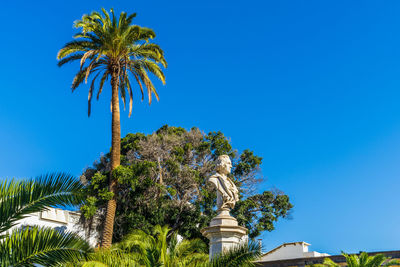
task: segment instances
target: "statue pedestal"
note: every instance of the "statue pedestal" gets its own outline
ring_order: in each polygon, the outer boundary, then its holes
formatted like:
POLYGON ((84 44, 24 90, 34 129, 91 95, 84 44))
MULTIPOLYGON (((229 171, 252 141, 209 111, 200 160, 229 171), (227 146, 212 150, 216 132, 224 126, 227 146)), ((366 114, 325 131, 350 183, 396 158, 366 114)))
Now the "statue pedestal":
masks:
POLYGON ((222 210, 217 216, 212 219, 209 227, 201 228, 201 234, 210 240, 210 248, 209 253, 210 259, 219 254, 239 244, 244 241, 248 242, 247 241, 247 228, 239 226, 236 219, 229 214, 229 210, 222 210))

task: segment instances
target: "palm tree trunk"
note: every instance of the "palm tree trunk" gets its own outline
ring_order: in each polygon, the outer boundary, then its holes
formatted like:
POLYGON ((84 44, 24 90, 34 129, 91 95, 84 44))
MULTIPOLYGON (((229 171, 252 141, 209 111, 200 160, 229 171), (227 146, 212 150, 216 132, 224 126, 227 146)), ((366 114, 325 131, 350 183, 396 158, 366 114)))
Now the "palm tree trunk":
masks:
POLYGON ((108 248, 111 246, 112 240, 114 223, 116 208, 117 189, 118 183, 117 179, 113 179, 112 171, 120 165, 120 152, 121 132, 120 121, 119 98, 118 94, 119 80, 119 68, 116 66, 112 66, 112 76, 111 80, 112 92, 112 137, 111 160, 111 166, 109 190, 114 195, 112 199, 108 201, 107 205, 106 218, 103 233, 101 246, 104 248, 108 248))

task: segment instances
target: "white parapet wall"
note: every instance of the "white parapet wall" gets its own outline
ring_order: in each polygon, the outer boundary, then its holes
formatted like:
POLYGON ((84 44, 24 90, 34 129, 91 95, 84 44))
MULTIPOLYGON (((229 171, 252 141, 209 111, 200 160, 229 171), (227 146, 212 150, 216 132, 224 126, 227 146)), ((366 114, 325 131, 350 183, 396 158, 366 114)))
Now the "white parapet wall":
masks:
POLYGON ((79 223, 80 216, 81 216, 79 212, 71 211, 49 207, 45 210, 41 212, 33 213, 29 215, 25 218, 19 221, 17 225, 12 228, 14 228, 34 226, 49 227, 59 230, 61 232, 67 231, 71 231, 76 233, 89 242, 92 247, 96 247, 98 244, 98 234, 95 230, 90 233, 87 230, 81 227, 79 223))
POLYGON ((294 242, 290 243, 285 243, 264 254, 260 260, 261 261, 271 261, 291 259, 302 258, 309 258, 314 257, 329 256, 329 254, 321 253, 314 251, 309 252, 309 248, 310 244, 303 242, 294 242))

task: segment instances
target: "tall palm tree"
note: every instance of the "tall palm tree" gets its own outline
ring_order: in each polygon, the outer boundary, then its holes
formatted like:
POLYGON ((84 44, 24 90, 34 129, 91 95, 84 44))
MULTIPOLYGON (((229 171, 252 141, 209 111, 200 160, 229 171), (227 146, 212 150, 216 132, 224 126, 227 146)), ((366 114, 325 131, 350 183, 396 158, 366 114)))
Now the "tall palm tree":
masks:
POLYGON ((155 37, 154 31, 148 28, 131 25, 136 13, 129 15, 123 11, 117 19, 112 8, 110 14, 102 8, 102 13, 94 12, 88 15, 84 15, 81 19, 74 22, 74 27, 81 31, 74 35, 74 40, 66 44, 58 53, 58 65, 61 66, 69 62, 80 60, 80 68, 72 82, 72 92, 83 82, 87 83, 89 76, 93 76, 89 89, 88 98, 88 116, 90 116, 92 98, 95 91, 96 81, 99 81, 97 95, 98 100, 106 80, 110 79, 111 89, 112 133, 111 166, 109 189, 113 194, 113 198, 108 201, 102 240, 102 247, 107 248, 111 246, 115 214, 116 207, 117 179, 112 176, 112 171, 120 165, 120 141, 121 140, 119 94, 125 106, 128 91, 129 97, 129 116, 131 116, 133 96, 131 78, 137 83, 142 95, 142 101, 144 96, 143 88, 146 87, 149 103, 151 104, 153 92, 158 101, 158 94, 149 76, 150 72, 165 84, 165 77, 160 66, 167 66, 163 51, 157 44, 148 42, 155 37))
POLYGON ((52 266, 63 262, 67 262, 75 259, 82 260, 90 250, 89 245, 75 234, 69 232, 61 233, 54 229, 35 226, 23 228, 16 228, 18 221, 24 218, 29 214, 43 210, 47 207, 56 205, 61 206, 79 205, 84 197, 76 193, 82 189, 82 185, 78 180, 71 176, 64 174, 55 174, 53 175, 48 175, 25 181, 5 180, 0 186, 0 266, 34 266, 38 264, 45 266, 52 266))
MULTIPOLYGON (((373 256, 369 256, 366 252, 362 252, 359 256, 355 254, 351 255, 344 253, 342 253, 346 260, 347 266, 350 267, 387 267, 396 265, 400 265, 400 261, 399 260, 391 259, 382 254, 377 254, 373 256)), ((317 264, 313 266, 320 267, 338 267, 342 266, 338 264, 329 258, 325 258, 323 264, 317 264)))

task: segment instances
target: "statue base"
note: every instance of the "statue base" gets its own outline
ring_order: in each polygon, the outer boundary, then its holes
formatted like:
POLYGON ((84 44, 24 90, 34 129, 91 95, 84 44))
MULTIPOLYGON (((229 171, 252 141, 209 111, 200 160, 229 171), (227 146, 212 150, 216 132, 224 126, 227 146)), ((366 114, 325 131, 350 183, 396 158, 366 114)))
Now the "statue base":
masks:
POLYGON ((209 255, 210 259, 219 254, 224 252, 237 245, 243 242, 247 242, 247 228, 239 226, 236 219, 229 214, 229 210, 225 209, 220 210, 219 214, 211 220, 209 227, 201 228, 201 234, 210 240, 210 246, 209 255))

